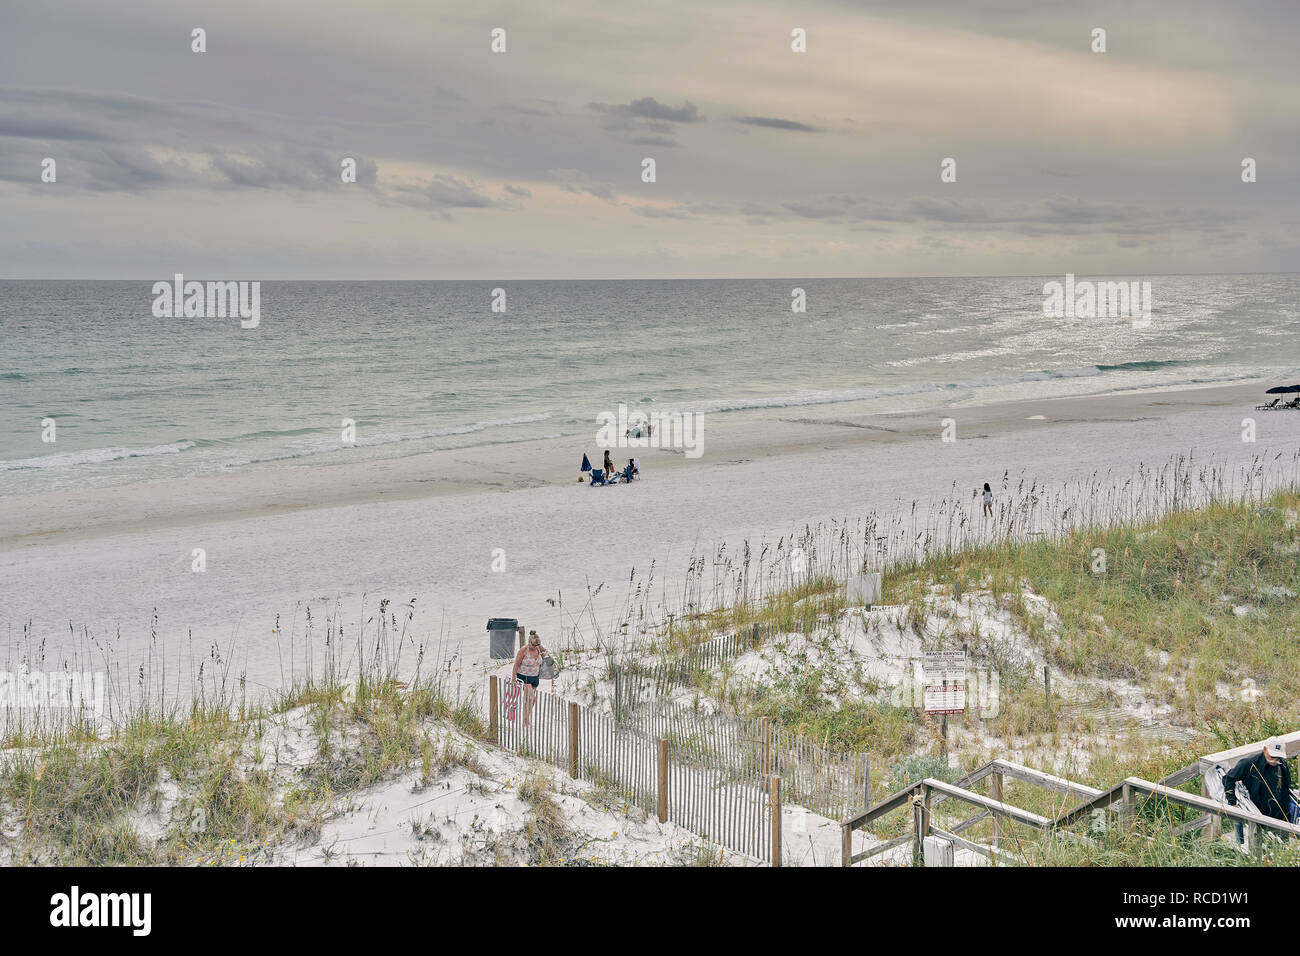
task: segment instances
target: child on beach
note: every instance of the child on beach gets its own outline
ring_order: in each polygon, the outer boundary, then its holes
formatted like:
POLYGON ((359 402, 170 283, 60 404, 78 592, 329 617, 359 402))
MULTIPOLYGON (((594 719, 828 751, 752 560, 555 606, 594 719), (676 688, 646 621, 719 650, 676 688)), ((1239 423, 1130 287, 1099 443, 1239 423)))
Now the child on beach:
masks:
POLYGON ((607 478, 611 478, 615 476, 615 472, 610 451, 606 448, 604 455, 604 470, 607 478))
POLYGON ((986 482, 983 486, 983 516, 993 516, 992 499, 992 494, 990 485, 986 482))

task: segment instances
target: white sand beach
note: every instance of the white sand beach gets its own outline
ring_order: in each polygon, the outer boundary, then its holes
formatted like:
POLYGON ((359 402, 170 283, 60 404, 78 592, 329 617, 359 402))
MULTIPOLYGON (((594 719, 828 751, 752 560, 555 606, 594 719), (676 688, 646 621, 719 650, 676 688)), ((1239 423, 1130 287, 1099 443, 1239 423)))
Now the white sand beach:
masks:
POLYGON ((111 647, 116 661, 130 667, 161 649, 181 694, 190 668, 216 644, 253 688, 277 689, 294 674, 289 644, 310 605, 317 621, 335 605, 348 633, 386 597, 395 607, 416 599, 413 635, 459 647, 463 664, 487 661, 486 618, 509 615, 548 637, 603 584, 592 606, 597 616, 611 615, 633 570, 655 565, 655 584, 670 596, 691 555, 784 535, 809 524, 943 500, 955 486, 963 502, 985 481, 1033 479, 1049 487, 1107 471, 1121 477, 1181 454, 1234 466, 1295 451, 1300 442, 1300 412, 1255 412, 1262 384, 1061 398, 887 414, 855 412, 841 405, 830 415, 759 412, 705 423, 704 455, 695 461, 669 450, 614 450, 616 462, 637 454, 645 477, 632 485, 598 488, 576 482, 581 455, 597 459, 596 445, 560 440, 444 452, 355 466, 310 467, 7 498, 0 506, 0 626, 11 662, 39 650, 47 666, 87 637, 111 647), (943 418, 956 422, 956 442, 940 440, 943 418), (1256 442, 1242 441, 1245 417, 1257 421, 1256 442), (190 570, 196 547, 206 552, 206 572, 190 570), (494 549, 504 550, 505 571, 493 571, 494 549))

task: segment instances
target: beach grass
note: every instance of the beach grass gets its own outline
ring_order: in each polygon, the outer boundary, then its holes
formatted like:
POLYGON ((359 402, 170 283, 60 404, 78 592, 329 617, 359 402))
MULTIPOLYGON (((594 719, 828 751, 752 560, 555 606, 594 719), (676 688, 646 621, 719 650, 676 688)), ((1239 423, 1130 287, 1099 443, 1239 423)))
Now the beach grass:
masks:
MULTIPOLYGON (((894 569, 887 580, 884 600, 907 604, 919 618, 934 588, 959 599, 963 588, 984 587, 1015 616, 1053 670, 1070 677, 1134 682, 1172 707, 1175 720, 1202 727, 1224 741, 1234 739, 1263 719, 1300 720, 1300 669, 1295 666, 1300 634, 1300 495, 1286 490, 1260 503, 1215 503, 1146 523, 1076 531, 1058 540, 1012 542, 929 558, 894 569), (1026 590, 1047 600, 1053 619, 1025 600, 1026 590), (1258 706, 1242 707, 1242 689, 1257 692, 1244 695, 1258 706)), ((1037 716, 1050 728, 1056 719, 1041 692, 1040 674, 1003 673, 1003 703, 1030 684, 1034 690, 1026 700, 1044 702, 1041 708, 1012 709, 1002 717, 1008 732, 1030 730, 1037 716)))
POLYGON ((246 863, 275 844, 318 838, 322 822, 346 800, 398 770, 419 766, 426 781, 453 766, 477 767, 474 752, 431 739, 429 721, 442 721, 478 737, 487 731, 472 701, 448 697, 446 687, 430 677, 413 684, 363 678, 353 683, 305 684, 269 704, 237 712, 211 703, 128 721, 103 739, 85 740, 83 735, 25 741, 22 747, 7 750, 0 774, 0 804, 7 824, 21 834, 8 845, 18 862, 99 865, 246 863), (292 757, 278 752, 287 728, 306 730, 314 749, 292 757), (151 817, 157 817, 158 832, 146 832, 151 817))
MULTIPOLYGON (((789 667, 764 683, 740 679, 729 662, 690 671, 692 691, 740 717, 762 716, 837 753, 872 755, 879 795, 929 775, 953 779, 988 758, 990 747, 1049 753, 1070 744, 1087 759, 1049 769, 1102 789, 1129 775, 1156 780, 1208 753, 1300 726, 1300 669, 1293 666, 1300 635, 1300 494, 1289 488, 1246 494, 1191 496, 1192 471, 1172 468, 1169 481, 1151 480, 1166 498, 1120 510, 1122 520, 1055 523, 1060 533, 1038 534, 1039 512, 1007 506, 983 534, 966 534, 967 515, 940 507, 919 531, 901 519, 860 529, 808 529, 771 549, 695 560, 678 600, 652 599, 653 569, 624 604, 622 624, 603 630, 592 614, 576 615, 561 653, 577 658, 591 650, 682 660, 718 635, 755 633, 765 646, 790 644, 789 667), (848 612, 844 576, 874 567, 884 569, 884 603, 924 641, 933 637, 937 605, 986 600, 1013 619, 1027 644, 1076 698, 1044 686, 1041 673, 979 631, 943 630, 969 647, 972 663, 1000 673, 1000 707, 989 717, 972 711, 950 718, 951 753, 935 719, 889 700, 888 688, 838 659, 837 626, 848 612), (1103 709, 1120 685, 1138 686, 1160 709, 1159 723, 1186 731, 1173 742, 1132 729, 1121 741, 1076 699, 1083 687, 1103 709), (922 542, 880 558, 884 542, 922 542), (950 534, 937 534, 945 514, 950 534)), ((214 648, 212 667, 183 706, 150 693, 142 665, 136 697, 122 692, 109 730, 77 717, 57 725, 7 726, 0 769, 0 836, 15 862, 92 864, 226 864, 268 859, 275 845, 318 840, 324 821, 349 799, 397 771, 417 766, 425 783, 452 767, 475 767, 475 753, 432 739, 429 724, 442 722, 477 740, 487 735, 479 699, 461 688, 444 656, 423 671, 425 647, 419 644, 415 677, 397 677, 413 608, 401 623, 383 601, 375 629, 345 644, 337 621, 327 624, 326 656, 270 700, 249 702, 244 682, 214 648), (291 727, 314 742, 310 754, 281 754, 291 727)), ((1018 858, 1027 863, 1239 862, 1241 854, 1161 835, 1164 819, 1156 815, 1085 844, 1048 837, 1025 843, 1018 858)), ((573 859, 574 847, 551 796, 526 781, 536 863, 573 859)), ((1016 804, 1045 815, 1062 810, 1059 797, 1027 787, 1015 789, 1016 804)), ((897 832, 907 823, 897 814, 872 829, 882 836, 897 832)), ((1211 491, 1225 482, 1202 469, 1199 486, 1211 491)), ((1086 516, 1076 493, 1055 504, 1086 516)), ((1283 859, 1290 849, 1269 847, 1268 859, 1283 859)))
MULTIPOLYGON (((1170 722, 1193 727, 1225 746, 1262 729, 1300 722, 1300 536, 1300 493, 1281 490, 1261 502, 1217 502, 1145 522, 1074 531, 1059 538, 1002 541, 898 563, 885 574, 882 605, 898 605, 919 635, 932 615, 936 596, 960 602, 979 589, 1010 614, 1055 675, 1078 683, 1120 681, 1139 685, 1159 703, 1168 705, 1170 722)), ((768 683, 745 688, 719 672, 700 675, 701 686, 747 712, 762 713, 845 751, 878 750, 882 739, 914 743, 921 737, 914 712, 875 700, 844 700, 854 675, 824 664, 793 668, 768 683)), ((819 577, 760 602, 700 616, 699 640, 726 628, 744 631, 757 623, 763 635, 805 634, 832 655, 831 624, 845 611, 843 583, 819 577)), ((1001 676, 1000 714, 987 719, 993 732, 1006 737, 1074 730, 1069 708, 1053 707, 1041 673, 999 654, 1000 648, 977 633, 952 633, 968 644, 972 660, 996 666, 1001 676)), ((879 690, 867 681, 857 691, 879 690)))
MULTIPOLYGON (((736 605, 675 617, 672 643, 659 643, 654 652, 688 659, 690 650, 724 632, 746 633, 756 625, 765 649, 783 652, 781 670, 760 681, 737 679, 728 664, 699 668, 689 679, 696 696, 738 717, 763 717, 835 752, 871 754, 878 771, 876 793, 884 795, 931 775, 952 781, 994 755, 1012 751, 1043 756, 1022 761, 1104 790, 1127 775, 1157 781, 1211 752, 1300 728, 1300 527, 1300 494, 1291 488, 1233 500, 1214 500, 1140 520, 1077 528, 1057 536, 1023 535, 917 555, 887 568, 882 599, 927 643, 938 633, 968 646, 972 666, 996 669, 1001 679, 998 712, 985 717, 973 709, 949 718, 950 756, 937 719, 891 701, 886 689, 845 664, 836 624, 846 612, 843 582, 830 575, 810 575, 791 586, 736 605), (1022 640, 1046 663, 1048 677, 990 636, 935 621, 937 598, 958 603, 984 598, 1014 621, 1022 640), (1135 688, 1156 711, 1153 717, 1115 722, 1121 708, 1116 688, 1135 688), (1048 755, 1070 754, 1064 765, 1048 755)), ((1295 861, 1292 845, 1268 843, 1258 859, 1190 835, 1172 836, 1189 811, 1165 807, 1165 816, 1139 817, 1126 830, 1107 830, 1090 843, 1024 834, 1021 862, 1047 864, 1207 865, 1295 861)), ((1069 809, 1068 799, 1027 785, 1008 784, 1008 802, 1049 817, 1069 809)), ((898 835, 911 825, 904 811, 871 828, 880 836, 898 835)), ((967 834, 988 839, 992 827, 986 821, 967 834)))

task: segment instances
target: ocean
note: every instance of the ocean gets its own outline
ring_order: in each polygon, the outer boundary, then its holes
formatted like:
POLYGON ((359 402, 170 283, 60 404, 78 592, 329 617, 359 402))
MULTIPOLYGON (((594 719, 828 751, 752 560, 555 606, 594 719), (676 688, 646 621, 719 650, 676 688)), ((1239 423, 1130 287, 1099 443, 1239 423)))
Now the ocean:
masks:
POLYGON ((409 455, 433 450, 596 433, 598 415, 623 403, 634 409, 706 413, 712 422, 765 409, 829 418, 840 404, 876 411, 1270 377, 1288 385, 1300 379, 1300 274, 1152 277, 1152 322, 1140 329, 1127 319, 1045 318, 1043 283, 1060 277, 774 280, 331 282, 266 281, 261 286, 261 324, 241 330, 238 318, 155 318, 151 281, 0 281, 0 494, 17 495, 263 468, 289 468, 409 455), (791 312, 792 289, 806 291, 807 312, 791 312), (341 443, 343 419, 355 421, 355 444, 341 443), (490 311, 496 288, 505 289, 505 313, 490 311), (56 442, 41 441, 46 418, 54 420, 56 442))

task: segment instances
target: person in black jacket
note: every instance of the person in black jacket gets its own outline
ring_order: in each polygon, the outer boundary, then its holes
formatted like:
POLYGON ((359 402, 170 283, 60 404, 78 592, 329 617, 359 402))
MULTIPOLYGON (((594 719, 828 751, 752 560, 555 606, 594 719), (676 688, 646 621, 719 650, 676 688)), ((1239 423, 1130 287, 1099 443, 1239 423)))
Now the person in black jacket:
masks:
MULTIPOLYGON (((1264 815, 1290 822, 1291 789, 1292 785, 1290 772, 1286 762, 1285 744, 1282 740, 1274 739, 1269 741, 1260 753, 1242 760, 1224 775, 1223 781, 1226 803, 1235 806, 1237 802, 1236 784, 1239 780, 1245 785, 1251 801, 1264 815)), ((1237 833, 1240 840, 1243 828, 1241 821, 1237 821, 1237 833)))

